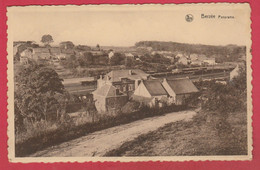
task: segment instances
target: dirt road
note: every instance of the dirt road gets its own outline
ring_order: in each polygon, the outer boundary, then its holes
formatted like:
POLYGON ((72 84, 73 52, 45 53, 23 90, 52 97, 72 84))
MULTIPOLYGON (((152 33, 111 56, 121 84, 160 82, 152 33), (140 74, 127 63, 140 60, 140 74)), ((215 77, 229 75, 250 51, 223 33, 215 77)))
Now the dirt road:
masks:
POLYGON ((183 111, 179 112, 170 113, 162 116, 148 118, 130 123, 95 132, 79 138, 48 148, 42 151, 39 151, 29 156, 32 157, 52 157, 56 156, 61 157, 78 157, 99 156, 103 156, 106 152, 116 148, 120 146, 125 142, 132 140, 142 134, 148 133, 149 131, 153 131, 165 125, 165 124, 181 120, 187 120, 192 118, 197 112, 191 111, 183 111))

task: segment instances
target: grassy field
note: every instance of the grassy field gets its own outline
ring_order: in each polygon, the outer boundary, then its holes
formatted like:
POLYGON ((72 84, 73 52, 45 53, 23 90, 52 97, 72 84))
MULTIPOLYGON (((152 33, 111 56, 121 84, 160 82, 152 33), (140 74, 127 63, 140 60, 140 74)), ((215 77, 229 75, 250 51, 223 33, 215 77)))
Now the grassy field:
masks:
POLYGON ((118 148, 114 150, 107 152, 105 156, 184 156, 201 155, 199 156, 208 155, 247 155, 247 128, 246 113, 244 112, 230 113, 227 119, 220 118, 222 117, 214 113, 199 112, 191 121, 181 121, 168 124, 157 130, 138 137, 132 141, 125 143, 118 148))

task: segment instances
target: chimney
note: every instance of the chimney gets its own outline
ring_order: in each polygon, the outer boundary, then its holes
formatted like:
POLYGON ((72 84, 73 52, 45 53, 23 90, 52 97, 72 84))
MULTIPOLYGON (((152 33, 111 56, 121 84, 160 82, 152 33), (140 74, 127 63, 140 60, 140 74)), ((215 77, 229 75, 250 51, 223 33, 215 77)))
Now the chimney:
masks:
POLYGON ((132 70, 129 70, 129 75, 132 75, 132 70))

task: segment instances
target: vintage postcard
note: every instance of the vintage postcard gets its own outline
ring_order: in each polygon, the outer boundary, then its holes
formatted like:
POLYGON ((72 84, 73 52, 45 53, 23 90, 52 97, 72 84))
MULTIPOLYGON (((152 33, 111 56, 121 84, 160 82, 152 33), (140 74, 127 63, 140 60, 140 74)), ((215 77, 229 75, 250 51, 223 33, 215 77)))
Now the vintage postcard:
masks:
POLYGON ((248 160, 252 160, 252 139, 251 58, 251 34, 250 5, 246 3, 203 3, 198 4, 181 4, 109 5, 23 6, 7 7, 8 43, 8 155, 10 162, 62 162, 119 161, 123 162, 138 161, 151 161, 248 160))

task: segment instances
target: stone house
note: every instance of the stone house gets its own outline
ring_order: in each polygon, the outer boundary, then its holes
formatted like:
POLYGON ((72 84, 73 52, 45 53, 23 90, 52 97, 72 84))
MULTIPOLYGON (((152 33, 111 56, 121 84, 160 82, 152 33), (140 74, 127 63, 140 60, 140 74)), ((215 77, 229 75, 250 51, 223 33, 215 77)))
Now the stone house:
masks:
POLYGON ((127 70, 114 70, 110 72, 105 75, 101 75, 99 79, 97 81, 97 87, 99 88, 106 84, 112 85, 118 89, 120 90, 120 92, 130 95, 132 95, 129 93, 133 93, 133 92, 138 86, 141 82, 141 80, 145 80, 149 78, 150 75, 146 73, 139 69, 134 69, 130 70, 126 69, 127 70))
POLYGON ((98 112, 103 113, 107 112, 112 114, 116 114, 117 111, 128 102, 128 98, 126 94, 120 93, 119 89, 116 88, 112 85, 111 85, 106 84, 101 87, 97 88, 93 93, 92 91, 94 102, 95 100, 95 105, 98 112))

